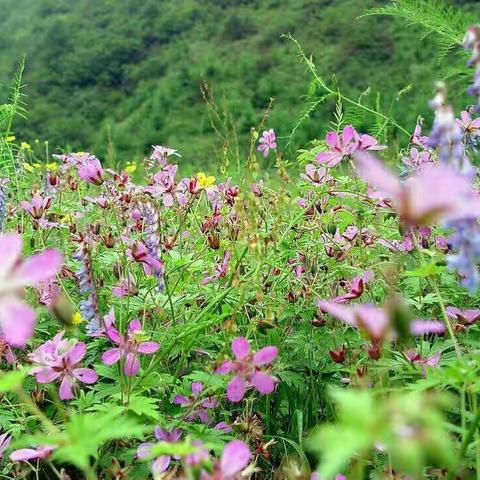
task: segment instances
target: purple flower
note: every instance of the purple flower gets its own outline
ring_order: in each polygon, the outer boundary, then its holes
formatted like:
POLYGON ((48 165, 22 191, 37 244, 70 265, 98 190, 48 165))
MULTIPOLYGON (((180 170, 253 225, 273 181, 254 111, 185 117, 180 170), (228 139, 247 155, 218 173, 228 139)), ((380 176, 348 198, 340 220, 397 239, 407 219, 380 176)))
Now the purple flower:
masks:
POLYGON ((203 390, 203 384, 197 381, 192 383, 191 388, 192 395, 188 397, 181 395, 175 396, 173 403, 188 409, 188 413, 187 420, 192 422, 198 419, 203 423, 209 424, 211 420, 207 409, 212 409, 216 408, 218 401, 214 398, 210 397, 200 400, 200 395, 203 390))
POLYGON ((20 202, 20 204, 25 211, 30 214, 33 219, 38 220, 43 217, 45 213, 51 205, 51 199, 47 197, 43 199, 39 194, 35 194, 30 202, 24 201, 20 202))
POLYGON ((155 353, 160 347, 157 342, 149 341, 141 341, 142 331, 142 327, 139 320, 132 320, 129 325, 127 333, 122 336, 115 327, 110 326, 107 331, 108 336, 118 347, 107 350, 102 356, 103 363, 107 365, 111 365, 118 362, 121 358, 125 359, 124 371, 126 376, 133 376, 137 374, 140 368, 140 362, 138 358, 138 354, 145 354, 149 355, 155 353))
POLYGON ((245 337, 237 337, 232 342, 232 351, 235 359, 226 361, 214 373, 221 374, 235 373, 234 378, 228 383, 227 390, 227 398, 232 402, 240 402, 246 393, 247 387, 252 386, 261 394, 268 394, 274 391, 276 379, 261 369, 263 367, 274 362, 278 355, 278 349, 274 346, 269 346, 265 347, 253 354, 250 351, 250 343, 245 337))
POLYGON ((78 165, 78 173, 80 177, 87 182, 96 185, 101 185, 104 181, 104 172, 99 159, 92 155, 89 155, 81 161, 78 165))
POLYGON ((38 459, 43 459, 48 457, 57 447, 53 445, 43 445, 36 448, 26 448, 13 451, 10 455, 10 460, 22 462, 23 461, 28 461, 38 459))
POLYGON ((239 440, 232 440, 225 447, 220 460, 214 466, 214 470, 211 474, 204 472, 202 472, 201 480, 233 480, 240 478, 239 475, 243 469, 247 466, 251 459, 252 455, 247 445, 243 442, 239 440))
POLYGON ((213 274, 202 279, 202 286, 207 284, 218 280, 226 276, 228 269, 229 262, 231 257, 231 254, 228 250, 224 255, 222 262, 216 265, 213 274))
POLYGON ((3 433, 5 434, 0 435, 0 459, 4 457, 2 456, 9 446, 11 441, 11 435, 10 437, 7 433, 3 433))
POLYGON ((12 346, 23 347, 28 339, 32 336, 36 316, 34 311, 23 302, 23 288, 27 286, 35 286, 54 277, 61 266, 63 260, 61 254, 55 250, 47 250, 23 260, 21 255, 22 245, 22 238, 16 234, 5 234, 0 236, 0 249, 1 253, 0 272, 0 329, 6 341, 12 346))
POLYGON ((461 310, 452 306, 446 307, 446 311, 449 317, 464 325, 472 325, 477 322, 480 318, 480 309, 471 309, 461 310))
POLYGON ((262 136, 259 140, 259 145, 257 150, 263 153, 264 157, 268 156, 270 150, 276 150, 277 146, 276 141, 276 135, 273 129, 271 129, 263 132, 262 136))
POLYGON ((112 289, 112 293, 114 296, 122 298, 122 297, 133 296, 137 294, 138 290, 134 276, 130 274, 125 278, 121 279, 120 283, 112 289))
POLYGON ((350 156, 354 153, 360 151, 376 151, 384 149, 388 147, 379 145, 377 141, 372 137, 365 134, 359 135, 352 125, 347 125, 343 130, 341 135, 333 131, 327 133, 325 140, 328 150, 325 152, 320 152, 316 157, 316 161, 329 167, 333 167, 342 161, 343 158, 350 156))
POLYGON ((433 164, 433 159, 430 152, 426 151, 419 152, 417 148, 411 148, 410 153, 408 157, 403 157, 402 161, 413 173, 417 172, 427 165, 433 164))
POLYGON ((446 327, 442 322, 434 320, 430 320, 416 319, 411 322, 410 327, 410 333, 415 336, 419 336, 431 334, 443 335, 446 331, 446 327))
POLYGON ((69 400, 74 398, 72 387, 78 382, 92 384, 96 382, 98 377, 95 371, 89 368, 82 368, 78 366, 86 354, 86 345, 82 342, 77 342, 73 344, 63 339, 63 332, 55 336, 53 340, 49 341, 37 348, 30 357, 34 363, 34 367, 30 372, 35 375, 37 383, 44 384, 57 380, 61 380, 59 395, 62 400, 69 400))
POLYGON ((332 180, 332 177, 328 173, 327 169, 323 167, 317 167, 312 164, 308 164, 305 168, 305 173, 301 173, 300 176, 303 179, 315 185, 320 185, 327 182, 332 180))
POLYGON ((151 160, 155 160, 159 165, 160 167, 164 167, 167 163, 168 157, 173 155, 181 157, 177 150, 167 147, 159 145, 152 145, 153 150, 150 157, 151 160))
MULTIPOLYGON (((157 440, 169 443, 177 443, 182 434, 182 429, 175 429, 171 431, 164 430, 157 426, 154 428, 154 434, 157 440)), ((172 456, 162 455, 155 459, 152 464, 152 471, 155 476, 167 470, 170 464, 172 456)), ((137 451, 137 458, 145 458, 150 457, 152 448, 155 444, 150 442, 139 444, 137 451)), ((172 458, 179 459, 176 456, 172 458)))

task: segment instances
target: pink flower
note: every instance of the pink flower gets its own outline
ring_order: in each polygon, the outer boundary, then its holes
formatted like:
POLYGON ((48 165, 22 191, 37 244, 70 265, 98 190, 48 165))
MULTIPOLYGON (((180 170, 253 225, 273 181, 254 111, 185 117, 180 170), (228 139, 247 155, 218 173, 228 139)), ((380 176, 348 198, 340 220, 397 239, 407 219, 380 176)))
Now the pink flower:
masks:
POLYGON ((464 325, 472 325, 477 322, 480 318, 480 309, 473 309, 461 310, 452 306, 446 307, 446 311, 449 317, 464 325))
POLYGON ((0 436, 0 459, 4 457, 2 456, 9 446, 11 441, 11 437, 6 433, 5 433, 1 435, 0 436))
POLYGON ((315 157, 318 163, 324 164, 328 167, 333 167, 340 163, 343 158, 350 156, 354 153, 368 150, 373 151, 383 150, 388 147, 379 145, 377 141, 371 136, 364 134, 359 135, 352 125, 347 125, 343 130, 341 135, 334 131, 327 133, 325 140, 326 144, 329 149, 325 152, 321 152, 315 157))
POLYGON ((428 366, 434 368, 438 367, 441 356, 441 352, 440 351, 428 357, 423 357, 419 354, 417 350, 411 349, 404 352, 405 356, 410 362, 420 364, 422 367, 422 371, 424 366, 428 366))
POLYGON ((353 305, 348 307, 340 305, 334 302, 318 301, 317 305, 323 313, 329 313, 334 317, 348 325, 356 327, 365 333, 372 342, 377 343, 383 341, 389 329, 389 320, 386 312, 382 309, 371 304, 353 305))
POLYGON ((411 148, 409 157, 403 157, 402 162, 407 166, 414 172, 419 171, 427 165, 433 165, 433 159, 430 152, 428 151, 419 152, 416 148, 411 148))
POLYGON ((305 168, 305 173, 300 174, 300 177, 309 182, 315 185, 319 185, 332 180, 332 177, 328 173, 327 169, 323 167, 317 167, 312 164, 308 164, 305 168))
POLYGON ((20 202, 20 204, 25 211, 30 214, 33 219, 38 220, 42 218, 50 206, 51 204, 51 199, 47 197, 43 198, 37 193, 30 202, 24 201, 20 202))
POLYGON ((27 286, 37 286, 42 282, 47 281, 54 277, 62 263, 62 256, 57 250, 47 250, 23 260, 21 256, 22 238, 15 234, 5 234, 0 236, 0 250, 2 254, 2 259, 0 263, 0 328, 6 341, 13 346, 23 347, 28 339, 32 336, 36 316, 34 311, 22 301, 23 288, 27 286))
POLYGON ((431 334, 443 335, 446 331, 446 327, 442 322, 434 320, 430 320, 416 319, 411 322, 410 327, 410 333, 415 336, 419 336, 431 334))
POLYGON ((203 390, 203 384, 197 381, 192 383, 191 387, 192 395, 188 397, 181 395, 174 396, 173 404, 180 405, 188 410, 187 420, 192 422, 198 419, 203 423, 208 424, 211 420, 207 409, 212 409, 216 408, 218 402, 215 398, 209 397, 202 400, 200 399, 201 393, 203 390))
POLYGON ((177 150, 167 147, 159 145, 152 145, 153 150, 150 157, 151 160, 156 160, 160 167, 164 167, 166 164, 169 156, 175 155, 176 156, 181 157, 177 150))
POLYGON ((138 291, 135 279, 130 273, 127 278, 121 279, 119 285, 115 286, 112 290, 113 295, 117 297, 124 297, 137 295, 138 291))
POLYGON ((356 277, 347 284, 348 292, 331 300, 332 302, 337 303, 345 303, 360 297, 363 293, 364 289, 364 285, 374 277, 374 273, 370 270, 366 270, 362 275, 356 277))
POLYGON ((257 150, 263 153, 264 157, 268 156, 270 150, 276 150, 277 146, 276 141, 276 136, 274 130, 270 129, 263 132, 262 136, 259 140, 259 145, 257 150))
POLYGON ((108 336, 118 347, 107 350, 102 356, 103 363, 107 365, 111 365, 118 362, 121 358, 125 359, 124 371, 126 376, 133 376, 137 374, 140 368, 140 362, 138 358, 138 354, 145 354, 150 355, 156 352, 160 347, 158 343, 151 341, 139 341, 142 333, 142 327, 139 320, 132 320, 129 325, 127 333, 122 336, 115 327, 111 326, 107 331, 108 336))
POLYGON ((0 334, 0 359, 4 356, 7 363, 11 364, 15 363, 16 359, 17 359, 15 354, 12 349, 11 345, 7 342, 3 335, 0 334))
POLYGON ((418 225, 427 225, 442 219, 449 220, 476 217, 480 215, 480 202, 475 196, 469 180, 455 169, 445 165, 426 166, 419 172, 402 182, 373 156, 366 154, 357 155, 359 172, 363 179, 393 201, 396 209, 402 221, 409 224, 418 225))
POLYGON ((227 390, 227 398, 232 402, 238 402, 242 400, 246 392, 247 387, 252 386, 261 394, 268 394, 274 391, 276 379, 265 372, 260 368, 274 362, 278 355, 278 349, 274 346, 268 346, 263 348, 254 354, 250 353, 250 343, 245 337, 236 337, 232 343, 232 350, 235 360, 225 361, 214 373, 221 374, 235 373, 234 378, 228 383, 227 390))
POLYGON ((23 461, 28 461, 38 459, 43 459, 48 457, 57 447, 53 445, 44 445, 38 447, 34 449, 30 448, 21 449, 13 451, 10 455, 10 460, 22 462, 23 461))
POLYGON ((215 464, 214 471, 210 474, 202 472, 201 480, 233 480, 240 478, 239 475, 243 469, 247 466, 251 459, 252 455, 247 445, 243 442, 239 440, 233 440, 226 445, 221 457, 220 461, 215 464))
POLYGON ((89 155, 83 159, 78 165, 78 173, 80 177, 87 182, 96 185, 101 185, 104 180, 104 172, 99 159, 92 155, 89 155))
POLYGON ((462 111, 460 115, 461 119, 456 119, 457 124, 461 126, 464 131, 468 134, 477 136, 480 135, 480 118, 472 119, 470 112, 466 111, 462 111))
POLYGON ((226 276, 228 269, 228 267, 231 256, 230 252, 226 251, 224 255, 222 262, 216 265, 213 274, 202 279, 202 286, 207 284, 218 280, 226 276))
POLYGON ((88 384, 93 384, 98 380, 98 376, 94 370, 89 368, 82 368, 78 366, 86 353, 86 345, 82 342, 77 342, 73 344, 63 339, 63 331, 51 340, 40 346, 30 357, 35 363, 31 373, 35 375, 37 382, 41 384, 48 383, 57 380, 61 380, 59 395, 62 400, 69 400, 74 398, 73 387, 77 381, 88 384))
MULTIPOLYGON (((158 441, 170 443, 177 443, 182 434, 182 429, 175 429, 171 431, 164 430, 157 426, 154 430, 154 435, 158 441)), ((171 461, 171 456, 167 455, 162 455, 154 460, 152 464, 152 470, 155 476, 167 470, 171 461)), ((137 449, 137 458, 146 458, 151 456, 151 450, 155 443, 147 442, 139 445, 137 449)), ((173 457, 178 459, 180 457, 173 457)))
POLYGON ((149 252, 145 244, 141 241, 133 242, 131 247, 127 249, 127 255, 131 258, 137 262, 142 264, 144 271, 146 275, 151 275, 155 273, 159 274, 163 273, 163 265, 162 261, 153 257, 149 252))

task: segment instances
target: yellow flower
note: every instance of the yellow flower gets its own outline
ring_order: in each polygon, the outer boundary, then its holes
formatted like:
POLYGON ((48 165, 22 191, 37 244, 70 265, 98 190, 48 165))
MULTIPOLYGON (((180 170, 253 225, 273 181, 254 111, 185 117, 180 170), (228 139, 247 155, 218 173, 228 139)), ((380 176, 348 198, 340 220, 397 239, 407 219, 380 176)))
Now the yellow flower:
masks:
POLYGON ((84 320, 84 319, 81 314, 81 313, 77 311, 77 312, 74 313, 72 317, 72 323, 73 325, 77 325, 83 322, 84 320))
POLYGON ((210 176, 204 175, 206 174, 202 172, 198 172, 196 176, 197 177, 198 185, 201 188, 207 188, 215 184, 216 179, 214 176, 210 176))
POLYGON ((7 142, 12 142, 16 140, 16 137, 13 135, 9 136, 7 136, 6 139, 7 142))
POLYGON ((33 167, 36 169, 40 169, 42 168, 42 164, 37 162, 35 163, 33 163, 33 167))
POLYGON ((125 171, 130 174, 132 174, 136 171, 137 167, 137 164, 134 162, 127 162, 127 166, 125 167, 125 171))
POLYGON ((29 143, 25 142, 21 142, 20 148, 23 150, 27 151, 31 151, 32 149, 29 143))
POLYGON ((34 170, 34 168, 28 163, 24 162, 22 165, 24 170, 28 172, 33 172, 34 170))
POLYGON ((73 223, 73 216, 69 213, 67 213, 67 214, 63 216, 59 219, 60 223, 73 223))
POLYGON ((45 166, 48 171, 53 172, 57 171, 58 167, 58 165, 54 162, 50 162, 52 163, 47 163, 45 166))
POLYGON ((77 151, 79 152, 74 153, 79 156, 82 156, 86 153, 82 151, 77 151))

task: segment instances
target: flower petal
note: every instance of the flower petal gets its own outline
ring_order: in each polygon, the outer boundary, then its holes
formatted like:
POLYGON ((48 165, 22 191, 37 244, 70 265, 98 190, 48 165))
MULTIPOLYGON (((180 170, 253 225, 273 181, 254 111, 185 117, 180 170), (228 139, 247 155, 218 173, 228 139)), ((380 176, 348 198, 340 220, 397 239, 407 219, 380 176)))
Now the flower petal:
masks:
POLYGON ((22 244, 22 237, 17 234, 4 234, 0 236, 0 250, 2 253, 2 260, 0 263, 0 279, 4 279, 11 270, 21 256, 22 244))
POLYGON ((74 398, 73 392, 72 389, 72 383, 69 377, 65 376, 62 381, 60 387, 59 391, 59 395, 61 400, 69 400, 74 398))
POLYGON ((238 360, 242 360, 243 359, 249 354, 250 350, 250 346, 249 342, 246 338, 242 337, 236 337, 232 342, 232 351, 234 355, 238 360))
POLYGON ((78 368, 73 370, 73 374, 80 382, 88 384, 92 384, 94 383, 98 380, 98 376, 96 372, 92 369, 88 368, 78 368))
POLYGON ((243 398, 245 394, 246 390, 246 382, 242 377, 236 376, 227 384, 227 396, 228 400, 235 403, 240 402, 243 398))
POLYGON ((250 379, 250 381, 259 392, 263 394, 268 394, 273 392, 275 388, 275 379, 269 375, 263 372, 256 372, 250 379))
POLYGON ((125 362, 124 371, 127 376, 133 376, 137 374, 140 368, 140 363, 136 355, 132 353, 127 353, 125 362))
POLYGON ((111 365, 117 362, 118 362, 121 357, 122 353, 121 349, 117 348, 112 348, 103 353, 102 358, 102 362, 107 365, 111 365))
POLYGON ((243 470, 248 464, 252 456, 248 446, 243 442, 239 440, 233 440, 227 444, 223 452, 220 463, 222 475, 222 478, 231 478, 243 470))
POLYGON ((278 351, 277 347, 273 346, 267 346, 255 353, 253 357, 253 361, 254 365, 259 366, 271 363, 276 359, 278 355, 278 351))
POLYGON ((152 354, 156 352, 159 349, 160 345, 156 342, 142 342, 138 345, 138 349, 137 349, 139 353, 148 354, 152 354))
POLYGON ((32 338, 36 316, 34 310, 13 296, 0 297, 0 328, 8 344, 19 347, 24 347, 28 339, 32 338))
POLYGON ((41 253, 33 255, 20 264, 20 266, 15 270, 13 279, 12 280, 15 285, 25 285, 34 286, 41 282, 47 281, 54 277, 61 267, 63 260, 63 256, 56 250, 50 249, 41 253))

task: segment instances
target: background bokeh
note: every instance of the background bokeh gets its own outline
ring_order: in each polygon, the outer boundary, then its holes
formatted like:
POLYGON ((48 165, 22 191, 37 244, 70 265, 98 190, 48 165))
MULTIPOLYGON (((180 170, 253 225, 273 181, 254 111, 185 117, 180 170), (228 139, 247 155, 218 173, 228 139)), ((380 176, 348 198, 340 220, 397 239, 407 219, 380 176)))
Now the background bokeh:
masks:
MULTIPOLYGON (((404 24, 386 17, 356 18, 371 7, 388 4, 385 0, 0 0, 0 95, 7 96, 9 82, 19 59, 26 53, 25 89, 28 119, 17 124, 16 135, 28 141, 48 139, 51 146, 74 150, 89 150, 102 157, 111 146, 122 161, 143 155, 153 143, 172 145, 193 162, 208 163, 220 155, 222 144, 211 125, 211 112, 202 95, 202 85, 212 93, 219 113, 231 126, 228 134, 237 133, 240 145, 248 146, 250 128, 258 124, 271 97, 276 98, 268 123, 281 136, 288 135, 304 108, 303 98, 309 90, 310 78, 292 43, 280 36, 289 31, 313 57, 321 74, 328 78, 335 74, 339 85, 350 95, 356 96, 370 86, 370 100, 381 90, 380 104, 386 109, 398 91, 411 84, 411 89, 397 102, 396 109, 405 126, 413 127, 417 114, 429 115, 425 100, 431 93, 434 79, 443 75, 435 61, 435 42, 429 37, 423 38, 404 24)), ((291 150, 325 134, 335 104, 326 102, 297 131, 291 150)), ((453 1, 455 6, 480 14, 480 1, 453 1)))

